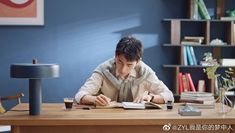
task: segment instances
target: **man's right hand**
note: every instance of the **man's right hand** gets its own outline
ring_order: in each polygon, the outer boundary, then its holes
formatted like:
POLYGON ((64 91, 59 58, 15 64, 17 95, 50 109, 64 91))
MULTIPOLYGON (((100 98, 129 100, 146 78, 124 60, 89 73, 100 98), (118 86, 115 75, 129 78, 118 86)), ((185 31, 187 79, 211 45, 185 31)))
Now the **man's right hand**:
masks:
POLYGON ((105 106, 109 104, 111 100, 111 99, 106 96, 102 94, 101 94, 97 96, 95 96, 94 104, 100 106, 105 106))

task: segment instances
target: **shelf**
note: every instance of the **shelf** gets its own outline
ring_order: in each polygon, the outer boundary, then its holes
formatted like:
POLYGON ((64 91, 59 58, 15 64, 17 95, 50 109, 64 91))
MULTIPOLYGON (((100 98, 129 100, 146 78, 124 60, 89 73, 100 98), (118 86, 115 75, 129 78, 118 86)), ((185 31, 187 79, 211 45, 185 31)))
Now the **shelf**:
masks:
POLYGON ((235 47, 235 44, 229 45, 212 45, 204 44, 198 45, 196 44, 192 45, 188 45, 174 44, 164 44, 161 46, 168 47, 174 47, 187 46, 200 47, 235 47))
POLYGON ((208 20, 204 19, 200 20, 196 20, 184 18, 167 18, 162 20, 166 22, 175 21, 190 22, 208 22, 206 21, 213 22, 230 22, 235 21, 235 20, 224 20, 214 19, 208 20))
MULTIPOLYGON (((163 65, 164 68, 177 68, 175 67, 184 68, 205 68, 210 66, 206 66, 196 65, 192 66, 178 65, 163 65)), ((219 66, 219 68, 235 68, 235 66, 219 66)))

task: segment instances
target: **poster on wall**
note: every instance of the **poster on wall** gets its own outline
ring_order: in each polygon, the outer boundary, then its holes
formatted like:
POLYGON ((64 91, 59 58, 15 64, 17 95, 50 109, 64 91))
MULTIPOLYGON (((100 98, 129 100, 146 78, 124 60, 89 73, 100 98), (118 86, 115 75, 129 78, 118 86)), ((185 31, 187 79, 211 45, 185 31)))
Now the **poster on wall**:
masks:
POLYGON ((44 0, 0 0, 0 25, 44 25, 44 0))

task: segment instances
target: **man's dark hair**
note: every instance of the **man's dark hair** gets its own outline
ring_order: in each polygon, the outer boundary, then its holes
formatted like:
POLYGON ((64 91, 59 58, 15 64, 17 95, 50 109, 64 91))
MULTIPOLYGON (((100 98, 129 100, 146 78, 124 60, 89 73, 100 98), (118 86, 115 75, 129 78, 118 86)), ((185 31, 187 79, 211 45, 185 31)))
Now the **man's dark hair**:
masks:
POLYGON ((123 37, 118 43, 116 47, 115 55, 119 55, 123 54, 127 60, 128 61, 137 61, 142 58, 143 53, 143 49, 142 44, 140 41, 133 37, 123 37))

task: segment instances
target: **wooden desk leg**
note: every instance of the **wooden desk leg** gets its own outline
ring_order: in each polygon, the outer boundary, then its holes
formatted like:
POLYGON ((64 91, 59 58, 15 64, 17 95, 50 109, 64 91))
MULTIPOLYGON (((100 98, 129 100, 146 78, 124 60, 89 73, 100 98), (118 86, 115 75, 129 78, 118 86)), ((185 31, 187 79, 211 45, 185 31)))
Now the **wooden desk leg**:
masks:
POLYGON ((20 133, 20 126, 11 126, 11 133, 20 133))

